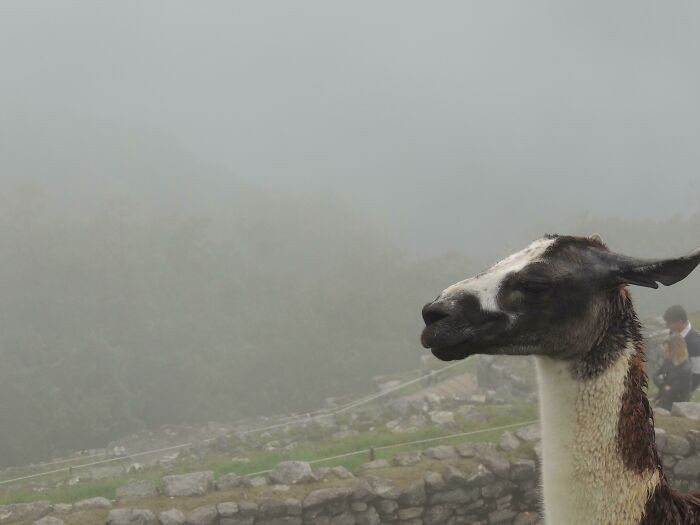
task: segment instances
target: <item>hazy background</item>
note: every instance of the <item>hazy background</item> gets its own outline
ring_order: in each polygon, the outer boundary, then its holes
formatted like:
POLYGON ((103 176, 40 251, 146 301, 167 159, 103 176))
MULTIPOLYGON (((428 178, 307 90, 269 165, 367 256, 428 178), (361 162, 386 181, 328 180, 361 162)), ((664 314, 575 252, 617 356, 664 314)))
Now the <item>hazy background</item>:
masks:
MULTIPOLYGON (((679 254, 700 246, 700 103, 700 5, 694 2, 419 2, 388 2, 89 2, 17 1, 0 3, 0 466, 37 460, 75 448, 98 446, 135 429, 167 423, 231 420, 245 415, 316 409, 327 396, 365 391, 375 375, 418 366, 421 305, 443 289, 547 232, 600 233, 613 249, 650 257, 679 254)), ((699 272, 673 288, 636 292, 640 313, 657 316, 669 304, 682 301, 691 311, 700 308, 699 272)))

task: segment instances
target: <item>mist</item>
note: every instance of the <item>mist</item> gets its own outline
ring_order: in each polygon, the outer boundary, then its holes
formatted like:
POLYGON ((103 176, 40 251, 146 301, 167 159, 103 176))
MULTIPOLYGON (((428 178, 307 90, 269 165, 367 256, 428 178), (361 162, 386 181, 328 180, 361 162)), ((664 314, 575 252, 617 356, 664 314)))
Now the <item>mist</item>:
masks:
MULTIPOLYGON (((700 8, 697 4, 516 2, 382 2, 32 2, 0 4, 0 257, 0 467, 36 461, 81 448, 102 446, 125 433, 166 423, 200 423, 316 409, 326 397, 349 395, 374 387, 372 377, 418 367, 420 357, 421 306, 449 284, 468 277, 546 233, 601 234, 612 250, 648 258, 683 254, 700 246, 699 166, 700 8)), ((633 291, 639 313, 650 318, 676 302, 700 311, 700 277, 693 275, 671 289, 633 291)))

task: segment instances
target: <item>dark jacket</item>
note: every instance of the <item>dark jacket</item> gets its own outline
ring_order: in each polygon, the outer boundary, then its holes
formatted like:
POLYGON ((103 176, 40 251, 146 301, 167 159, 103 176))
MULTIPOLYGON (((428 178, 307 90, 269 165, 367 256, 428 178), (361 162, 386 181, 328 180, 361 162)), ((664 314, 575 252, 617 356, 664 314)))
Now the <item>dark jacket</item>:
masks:
POLYGON ((678 365, 674 365, 671 360, 664 360, 663 364, 652 379, 659 389, 656 399, 659 401, 659 405, 667 410, 671 410, 672 406, 674 402, 684 402, 689 400, 691 396, 691 365, 689 359, 678 365), (667 385, 670 389, 666 390, 667 385))
POLYGON ((692 328, 685 337, 686 344, 688 349, 689 358, 700 357, 700 334, 692 328))

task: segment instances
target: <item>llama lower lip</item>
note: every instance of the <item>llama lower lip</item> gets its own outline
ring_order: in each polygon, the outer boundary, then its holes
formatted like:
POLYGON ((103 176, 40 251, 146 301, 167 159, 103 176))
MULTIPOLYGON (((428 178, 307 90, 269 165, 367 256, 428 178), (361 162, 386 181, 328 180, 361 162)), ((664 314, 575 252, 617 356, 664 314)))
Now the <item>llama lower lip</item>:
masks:
POLYGON ((468 346, 465 344, 459 344, 451 346, 431 348, 431 351, 435 357, 443 361, 447 361, 460 360, 470 356, 474 352, 470 352, 468 346))

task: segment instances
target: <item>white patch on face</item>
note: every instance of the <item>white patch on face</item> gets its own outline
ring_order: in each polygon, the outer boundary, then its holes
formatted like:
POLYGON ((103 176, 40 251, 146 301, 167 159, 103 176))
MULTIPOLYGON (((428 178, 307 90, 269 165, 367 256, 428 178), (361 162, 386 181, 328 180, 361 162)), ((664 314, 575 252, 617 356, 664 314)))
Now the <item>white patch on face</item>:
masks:
POLYGON ((457 297, 462 293, 469 293, 479 298, 481 308, 486 311, 500 312, 497 302, 497 294, 505 277, 521 270, 529 264, 540 259, 546 249, 554 243, 556 239, 538 239, 526 248, 513 254, 497 263, 488 270, 476 276, 457 283, 444 290, 441 295, 442 299, 449 301, 451 296, 457 297))

